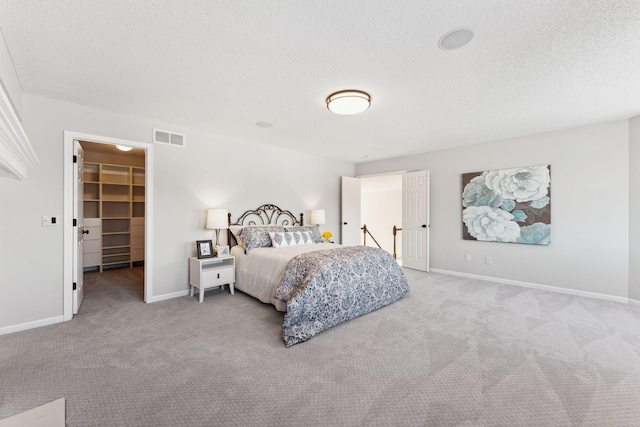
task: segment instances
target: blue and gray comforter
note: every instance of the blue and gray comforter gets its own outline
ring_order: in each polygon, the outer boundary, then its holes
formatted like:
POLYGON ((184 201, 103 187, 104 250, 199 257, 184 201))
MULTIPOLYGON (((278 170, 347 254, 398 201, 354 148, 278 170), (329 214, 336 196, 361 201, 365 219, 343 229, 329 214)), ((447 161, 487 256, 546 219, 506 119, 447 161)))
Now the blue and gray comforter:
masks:
POLYGON ((353 246, 317 251, 298 255, 289 262, 280 284, 275 294, 275 298, 288 304, 282 327, 286 347, 305 341, 319 333, 340 323, 370 312, 396 301, 410 289, 401 269, 391 255, 381 249, 361 246, 353 246))

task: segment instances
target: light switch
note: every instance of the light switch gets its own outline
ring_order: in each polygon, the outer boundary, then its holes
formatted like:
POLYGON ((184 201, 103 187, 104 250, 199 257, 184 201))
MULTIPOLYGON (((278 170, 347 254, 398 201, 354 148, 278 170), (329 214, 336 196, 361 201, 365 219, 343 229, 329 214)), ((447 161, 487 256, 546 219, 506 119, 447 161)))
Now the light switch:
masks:
POLYGON ((57 226, 58 224, 57 217, 55 216, 43 215, 42 218, 42 226, 57 226))

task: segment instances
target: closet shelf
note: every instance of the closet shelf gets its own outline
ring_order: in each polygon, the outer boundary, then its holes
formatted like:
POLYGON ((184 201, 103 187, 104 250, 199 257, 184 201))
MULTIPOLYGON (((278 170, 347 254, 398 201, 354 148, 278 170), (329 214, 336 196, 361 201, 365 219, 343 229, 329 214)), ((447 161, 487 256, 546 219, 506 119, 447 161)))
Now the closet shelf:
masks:
MULTIPOLYGON (((102 254, 103 257, 107 257, 124 255, 128 255, 130 253, 128 252, 114 252, 116 253, 108 254, 102 254)), ((128 248, 128 246, 105 246, 104 249, 109 249, 124 248, 128 248)))
POLYGON ((98 222, 92 226, 91 236, 97 244, 86 245, 84 252, 84 267, 98 267, 102 272, 104 266, 125 265, 133 266, 133 262, 144 261, 144 239, 133 238, 134 234, 138 236, 144 223, 145 167, 101 163, 85 161, 83 171, 84 188, 83 197, 86 218, 98 222), (136 226, 132 225, 135 219, 136 226))

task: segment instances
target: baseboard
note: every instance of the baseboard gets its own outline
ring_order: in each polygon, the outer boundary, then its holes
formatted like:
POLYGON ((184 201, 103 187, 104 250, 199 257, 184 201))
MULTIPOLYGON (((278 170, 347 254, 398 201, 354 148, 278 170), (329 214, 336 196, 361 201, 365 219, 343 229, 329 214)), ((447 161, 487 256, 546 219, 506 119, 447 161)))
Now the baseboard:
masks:
POLYGON ((149 302, 153 303, 171 299, 180 297, 187 296, 190 294, 189 290, 188 289, 186 290, 180 291, 161 295, 152 297, 150 301, 149 302))
POLYGON ((640 308, 640 300, 637 300, 629 298, 628 301, 630 305, 639 306, 640 308))
POLYGON ((54 324, 63 322, 64 319, 62 315, 53 317, 19 324, 0 328, 0 335, 3 335, 27 330, 39 327, 46 326, 54 324))
MULTIPOLYGON (((617 302, 624 303, 629 303, 631 300, 627 298, 614 296, 610 295, 557 287, 533 283, 512 280, 479 275, 431 268, 431 272, 474 279, 487 281, 504 284, 519 286, 541 290, 561 293, 573 295, 617 302)), ((636 301, 639 305, 640 303, 636 301)))

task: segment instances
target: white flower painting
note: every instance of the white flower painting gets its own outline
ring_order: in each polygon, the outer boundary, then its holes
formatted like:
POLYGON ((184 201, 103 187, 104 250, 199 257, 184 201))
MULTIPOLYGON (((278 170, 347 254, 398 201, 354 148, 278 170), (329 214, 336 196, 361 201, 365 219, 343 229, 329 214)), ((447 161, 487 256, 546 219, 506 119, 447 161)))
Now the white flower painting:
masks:
POLYGON ((473 240, 546 245, 550 244, 550 212, 551 208, 550 165, 544 165, 462 174, 463 238, 467 240, 473 240))

